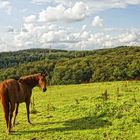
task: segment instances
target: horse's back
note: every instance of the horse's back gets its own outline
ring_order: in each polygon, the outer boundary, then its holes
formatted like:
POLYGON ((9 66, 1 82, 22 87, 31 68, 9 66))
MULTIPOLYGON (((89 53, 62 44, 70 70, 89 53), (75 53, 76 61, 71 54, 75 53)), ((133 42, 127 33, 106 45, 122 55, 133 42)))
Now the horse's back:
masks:
POLYGON ((18 84, 17 80, 13 79, 7 79, 9 80, 4 80, 1 84, 2 87, 5 88, 6 88, 11 91, 16 91, 19 85, 18 84))

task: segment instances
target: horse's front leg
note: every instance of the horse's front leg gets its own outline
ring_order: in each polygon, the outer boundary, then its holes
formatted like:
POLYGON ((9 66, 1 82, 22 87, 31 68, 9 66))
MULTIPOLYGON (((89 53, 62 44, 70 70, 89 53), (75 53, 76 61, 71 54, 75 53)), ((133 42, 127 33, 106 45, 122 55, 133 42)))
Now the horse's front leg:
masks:
POLYGON ((18 113, 19 102, 18 104, 17 102, 15 105, 15 112, 14 117, 13 126, 15 126, 16 117, 18 113))
POLYGON ((26 103, 27 115, 28 122, 31 124, 30 118, 29 114, 30 116, 30 109, 29 111, 30 101, 26 101, 26 103))

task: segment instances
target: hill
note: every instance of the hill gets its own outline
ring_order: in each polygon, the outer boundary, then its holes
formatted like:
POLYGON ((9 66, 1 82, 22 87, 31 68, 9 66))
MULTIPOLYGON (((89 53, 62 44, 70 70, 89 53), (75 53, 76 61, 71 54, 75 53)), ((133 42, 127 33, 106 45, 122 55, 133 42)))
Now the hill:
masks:
POLYGON ((93 82, 104 81, 112 81, 121 80, 134 79, 140 76, 140 46, 134 47, 128 47, 123 46, 121 47, 89 51, 69 51, 59 50, 37 49, 33 49, 14 52, 6 52, 0 53, 0 80, 3 80, 7 78, 31 74, 36 73, 47 70, 48 74, 47 80, 48 84, 73 84, 93 82))

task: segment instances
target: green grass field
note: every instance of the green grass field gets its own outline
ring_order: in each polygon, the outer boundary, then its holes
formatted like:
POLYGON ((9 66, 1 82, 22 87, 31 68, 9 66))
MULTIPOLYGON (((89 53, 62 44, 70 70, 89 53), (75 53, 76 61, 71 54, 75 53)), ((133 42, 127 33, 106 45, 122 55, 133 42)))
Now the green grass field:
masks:
POLYGON ((31 109, 32 113, 30 117, 33 124, 32 125, 28 124, 26 114, 26 109, 24 103, 20 104, 19 109, 19 113, 17 117, 16 124, 11 135, 7 135, 5 132, 6 126, 1 107, 0 110, 0 140, 60 140, 58 139, 65 140, 140 140, 140 82, 125 82, 107 82, 103 83, 83 84, 79 85, 59 86, 49 86, 46 93, 42 93, 38 88, 33 89, 32 102, 34 100, 35 106, 32 105, 31 109))

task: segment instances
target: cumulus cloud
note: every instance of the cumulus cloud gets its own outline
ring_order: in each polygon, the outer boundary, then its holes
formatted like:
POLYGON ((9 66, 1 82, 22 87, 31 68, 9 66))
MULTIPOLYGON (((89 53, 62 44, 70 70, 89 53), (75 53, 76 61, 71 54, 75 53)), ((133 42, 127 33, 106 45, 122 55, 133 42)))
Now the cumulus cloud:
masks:
POLYGON ((23 18, 26 23, 31 23, 36 21, 36 16, 35 15, 31 15, 23 18))
POLYGON ((118 36, 120 37, 118 38, 121 43, 126 43, 130 44, 132 42, 136 42, 138 39, 138 34, 136 33, 131 33, 125 32, 127 33, 124 33, 118 36))
MULTIPOLYGON (((15 49, 19 50, 23 49, 36 48, 41 48, 41 44, 42 45, 38 40, 39 40, 39 34, 38 36, 37 32, 33 31, 34 32, 29 31, 31 32, 26 32, 20 31, 22 32, 15 33, 17 34, 13 36, 13 42, 15 49)), ((14 51, 14 48, 13 49, 14 51)))
POLYGON ((35 24, 30 23, 26 24, 25 22, 24 26, 24 30, 25 28, 27 32, 33 32, 34 28, 35 28, 34 25, 35 24))
POLYGON ((103 0, 33 0, 31 1, 35 4, 37 4, 52 3, 56 5, 57 4, 61 4, 67 7, 72 6, 77 2, 79 2, 86 3, 86 4, 89 8, 88 7, 89 12, 94 12, 94 13, 96 12, 105 10, 113 8, 125 8, 129 6, 130 5, 136 5, 140 4, 140 0, 122 0, 124 1, 116 0, 106 0, 106 2, 103 0))
POLYGON ((103 19, 98 16, 95 16, 92 22, 92 26, 97 27, 103 27, 103 19))
POLYGON ((94 49, 107 48, 114 47, 122 45, 136 45, 140 44, 140 31, 136 30, 128 29, 121 32, 123 33, 113 35, 109 32, 99 32, 93 33, 89 31, 87 31, 85 27, 82 31, 82 26, 80 31, 68 31, 66 28, 56 25, 49 24, 44 26, 44 25, 37 26, 37 25, 24 24, 25 28, 29 31, 23 32, 24 31, 16 32, 10 32, 5 33, 8 35, 3 35, 3 37, 0 42, 1 46, 2 46, 6 49, 9 49, 6 47, 10 47, 12 51, 13 50, 19 49, 36 48, 42 48, 44 47, 49 48, 51 45, 52 49, 59 49, 80 50, 90 50, 94 49), (7 43, 10 42, 9 44, 7 43))
POLYGON ((60 21, 64 21, 68 22, 77 21, 83 20, 86 16, 87 15, 87 11, 88 7, 82 2, 76 2, 73 6, 73 7, 66 8, 65 6, 61 4, 56 6, 57 7, 53 7, 49 6, 46 10, 43 10, 43 11, 39 13, 39 21, 46 22, 60 21))
POLYGON ((13 45, 15 45, 14 42, 13 43, 15 33, 13 32, 5 32, 1 31, 0 34, 0 50, 3 51, 11 51, 16 50, 16 46, 13 45))
POLYGON ((9 15, 11 14, 13 8, 11 4, 11 2, 10 2, 6 0, 7 1, 0 1, 0 9, 3 10, 9 15))
POLYGON ((41 42, 43 43, 48 42, 58 42, 66 40, 66 32, 63 30, 60 30, 56 31, 50 31, 46 33, 43 34, 41 38, 41 42))
POLYGON ((64 14, 65 8, 63 5, 59 5, 55 7, 49 7, 45 10, 43 10, 43 11, 39 13, 39 21, 46 22, 50 22, 62 19, 64 18, 64 14))
MULTIPOLYGON (((66 6, 68 6, 72 5, 76 2, 80 1, 84 3, 86 3, 87 7, 88 5, 88 9, 87 13, 89 14, 93 13, 91 14, 95 13, 94 14, 100 11, 104 11, 110 9, 114 9, 125 8, 132 5, 140 5, 140 0, 121 0, 123 1, 117 0, 105 0, 107 1, 101 0, 55 0, 56 3, 62 4, 66 6)), ((51 1, 54 2, 53 0, 51 1)))

